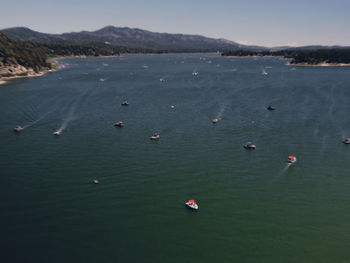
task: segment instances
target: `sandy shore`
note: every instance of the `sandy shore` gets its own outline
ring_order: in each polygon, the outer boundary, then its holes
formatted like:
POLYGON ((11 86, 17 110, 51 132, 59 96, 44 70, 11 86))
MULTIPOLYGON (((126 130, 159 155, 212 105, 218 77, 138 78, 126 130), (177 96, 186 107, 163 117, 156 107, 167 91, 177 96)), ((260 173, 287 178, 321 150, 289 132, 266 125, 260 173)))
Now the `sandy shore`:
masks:
POLYGON ((56 70, 57 69, 49 70, 48 70, 37 73, 30 73, 26 75, 19 75, 8 77, 4 77, 0 78, 0 85, 5 84, 9 81, 11 80, 25 78, 38 77, 43 75, 47 73, 47 72, 51 72, 56 70))

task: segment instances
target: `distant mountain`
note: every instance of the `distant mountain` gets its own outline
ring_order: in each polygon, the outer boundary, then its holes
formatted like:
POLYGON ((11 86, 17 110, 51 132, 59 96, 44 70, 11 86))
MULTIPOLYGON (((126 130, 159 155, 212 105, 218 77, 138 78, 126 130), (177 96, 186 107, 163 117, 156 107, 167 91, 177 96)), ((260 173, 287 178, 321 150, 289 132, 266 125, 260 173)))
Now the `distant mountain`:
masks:
POLYGON ((84 43, 95 42, 109 44, 115 46, 123 46, 133 48, 140 48, 160 51, 181 52, 207 52, 224 51, 242 49, 266 49, 262 47, 241 45, 235 42, 223 39, 215 39, 197 35, 158 33, 152 32, 135 28, 108 26, 96 31, 86 31, 58 34, 47 34, 34 31, 24 27, 19 27, 0 30, 0 32, 7 34, 9 36, 17 39, 45 43, 57 44, 60 43, 84 43))

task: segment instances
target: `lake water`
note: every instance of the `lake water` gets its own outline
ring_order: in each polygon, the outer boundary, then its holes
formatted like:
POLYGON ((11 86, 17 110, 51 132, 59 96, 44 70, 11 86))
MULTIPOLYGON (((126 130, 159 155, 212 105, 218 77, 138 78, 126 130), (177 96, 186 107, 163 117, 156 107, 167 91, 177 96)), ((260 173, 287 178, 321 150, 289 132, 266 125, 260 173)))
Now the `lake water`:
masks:
POLYGON ((285 65, 286 61, 276 58, 225 58, 212 54, 178 54, 174 55, 131 55, 113 58, 61 59, 66 68, 39 78, 17 80, 0 87, 0 156, 1 262, 198 262, 350 262, 350 147, 342 143, 343 138, 350 135, 350 67, 293 67, 285 65), (183 204, 189 199, 196 199, 200 211, 191 211, 183 204), (248 151, 242 147, 247 140, 257 145, 256 150, 248 151), (288 167, 286 161, 289 155, 297 156, 297 163, 288 167), (161 137, 159 141, 151 141, 149 136, 158 131, 161 137), (26 127, 19 133, 14 133, 12 129, 18 124, 26 127), (125 128, 112 127, 116 121, 125 121, 125 128), (61 128, 61 136, 54 136, 53 131, 61 128), (268 105, 276 106, 276 111, 265 110, 268 105), (221 118, 217 125, 210 122, 214 118, 221 118), (126 107, 120 105, 126 99, 130 105, 126 107), (91 183, 96 177, 100 184, 91 183))

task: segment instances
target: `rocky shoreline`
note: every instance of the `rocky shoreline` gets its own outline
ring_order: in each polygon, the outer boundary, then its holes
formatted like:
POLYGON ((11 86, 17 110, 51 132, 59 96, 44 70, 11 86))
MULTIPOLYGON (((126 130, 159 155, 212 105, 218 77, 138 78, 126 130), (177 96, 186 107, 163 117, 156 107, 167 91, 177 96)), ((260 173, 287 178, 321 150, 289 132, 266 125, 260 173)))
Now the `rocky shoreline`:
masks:
POLYGON ((41 76, 47 73, 47 72, 51 72, 59 69, 63 67, 63 66, 58 64, 56 60, 51 61, 52 67, 50 68, 45 68, 38 72, 35 72, 33 68, 27 68, 23 66, 18 64, 8 65, 3 65, 0 61, 0 85, 4 84, 11 80, 22 78, 37 77, 41 76))

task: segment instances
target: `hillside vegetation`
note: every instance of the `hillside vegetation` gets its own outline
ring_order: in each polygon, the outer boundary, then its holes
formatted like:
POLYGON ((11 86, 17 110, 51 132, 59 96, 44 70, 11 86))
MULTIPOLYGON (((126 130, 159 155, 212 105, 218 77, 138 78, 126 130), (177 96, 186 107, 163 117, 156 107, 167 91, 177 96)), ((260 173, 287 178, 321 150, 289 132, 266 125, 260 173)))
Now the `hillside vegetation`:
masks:
POLYGON ((314 49, 316 50, 308 49, 289 49, 277 51, 261 51, 237 50, 222 53, 223 56, 283 56, 284 58, 291 59, 290 64, 303 64, 316 65, 324 63, 331 64, 350 64, 350 48, 336 48, 328 49, 323 49, 314 49))
POLYGON ((51 64, 47 62, 48 54, 48 49, 39 44, 27 41, 21 41, 13 39, 8 37, 4 34, 0 33, 0 66, 4 67, 12 65, 20 65, 27 68, 32 68, 36 72, 38 72, 44 68, 51 68, 51 64))

